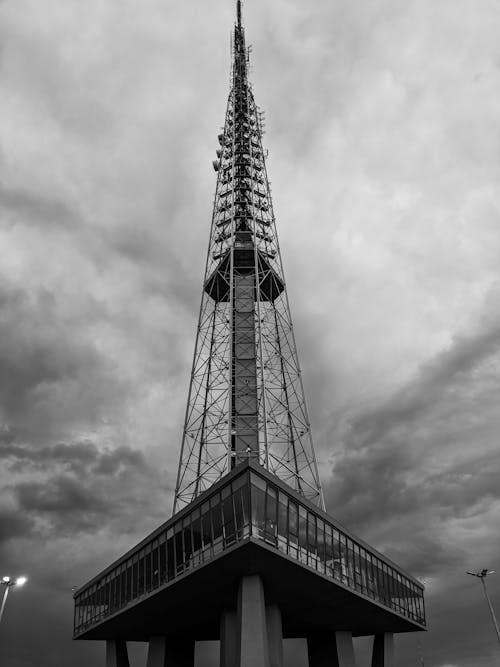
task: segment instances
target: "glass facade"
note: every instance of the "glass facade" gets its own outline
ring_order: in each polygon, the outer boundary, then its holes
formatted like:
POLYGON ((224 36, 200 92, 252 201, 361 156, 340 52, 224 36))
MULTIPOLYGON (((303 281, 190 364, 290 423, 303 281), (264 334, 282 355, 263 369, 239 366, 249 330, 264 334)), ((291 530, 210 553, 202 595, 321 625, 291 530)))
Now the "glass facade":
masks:
POLYGON ((291 490, 288 494, 279 482, 273 483, 253 470, 246 468, 230 482, 211 493, 170 521, 147 541, 107 570, 75 595, 75 635, 80 633, 174 579, 208 561, 218 554, 238 543, 251 537, 262 541, 305 566, 348 587, 421 624, 425 624, 423 588, 394 567, 346 535, 317 511, 299 500, 291 490))

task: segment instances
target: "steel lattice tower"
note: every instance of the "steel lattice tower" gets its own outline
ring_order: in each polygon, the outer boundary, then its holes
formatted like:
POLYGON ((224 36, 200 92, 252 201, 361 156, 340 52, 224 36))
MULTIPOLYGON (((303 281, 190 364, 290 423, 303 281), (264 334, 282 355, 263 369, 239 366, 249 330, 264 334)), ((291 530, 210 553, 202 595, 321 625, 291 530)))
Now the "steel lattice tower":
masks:
POLYGON ((263 123, 247 75, 249 56, 241 19, 241 2, 237 1, 237 22, 234 29, 231 84, 223 131, 218 137, 220 145, 214 165, 217 177, 211 229, 175 495, 174 512, 190 502, 240 462, 248 458, 256 461, 319 506, 324 507, 321 486, 314 452, 296 348, 265 160, 266 156, 262 143, 263 123))
POLYGON ((306 638, 308 667, 355 667, 353 637, 373 635, 372 667, 393 667, 394 633, 426 630, 423 585, 326 513, 310 434, 262 145, 262 122, 247 76, 248 58, 238 1, 233 43, 232 84, 215 167, 218 176, 173 515, 75 592, 74 639, 106 642, 106 667, 130 667, 127 641, 148 642, 147 667, 196 667, 196 641, 219 641, 219 667, 284 667, 283 641, 287 638, 306 638))

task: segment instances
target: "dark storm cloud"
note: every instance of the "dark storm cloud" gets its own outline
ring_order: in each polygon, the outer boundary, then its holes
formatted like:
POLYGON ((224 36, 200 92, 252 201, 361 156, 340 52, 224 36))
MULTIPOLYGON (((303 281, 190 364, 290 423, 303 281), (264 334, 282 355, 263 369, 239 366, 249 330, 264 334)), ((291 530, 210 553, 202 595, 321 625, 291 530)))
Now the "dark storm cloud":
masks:
POLYGON ((33 521, 31 517, 21 514, 16 509, 12 508, 13 509, 0 509, 0 548, 2 548, 3 544, 14 538, 24 537, 30 533, 33 523, 33 521))
POLYGON ((42 483, 35 482, 18 484, 15 489, 15 495, 21 509, 30 512, 64 515, 71 515, 77 517, 88 515, 111 514, 114 509, 106 497, 96 497, 92 491, 85 482, 68 476, 53 477, 42 483))
POLYGON ((458 384, 486 359, 496 353, 500 348, 500 326, 495 326, 467 337, 456 337, 451 346, 437 357, 423 366, 417 379, 401 391, 383 406, 357 419, 353 426, 354 438, 358 446, 368 445, 391 437, 401 424, 407 426, 434 405, 444 393, 458 384))
POLYGON ((130 511, 146 510, 153 516, 158 494, 164 492, 162 481, 158 474, 147 462, 142 452, 124 446, 113 448, 98 448, 93 442, 77 442, 73 444, 62 443, 44 447, 13 444, 5 445, 0 451, 0 458, 5 468, 20 479, 24 477, 26 481, 11 482, 4 487, 4 493, 9 495, 9 507, 14 506, 19 516, 28 516, 32 526, 36 525, 38 534, 60 538, 83 532, 93 532, 114 522, 124 526, 130 523, 130 511), (131 494, 129 489, 143 487, 142 491, 131 494))
POLYGON ((0 286, 0 306, 2 310, 2 317, 0 321, 0 398, 5 409, 10 413, 19 411, 32 400, 31 394, 38 388, 66 378, 76 377, 80 365, 98 365, 98 355, 90 348, 77 350, 64 335, 57 336, 59 326, 54 323, 55 301, 53 294, 40 290, 37 294, 31 295, 21 289, 9 288, 4 284, 0 286), (49 323, 49 331, 45 330, 39 325, 49 323))
MULTIPOLYGON (((301 357, 316 430, 325 433, 321 458, 334 460, 333 477, 323 462, 330 512, 427 581, 431 628, 424 658, 432 666, 491 667, 480 642, 468 647, 466 638, 487 636, 474 586, 461 586, 462 570, 492 562, 499 552, 497 475, 498 392, 497 326, 483 322, 474 336, 463 336, 485 292, 498 276, 498 154, 494 138, 498 122, 498 17, 488 1, 479 13, 473 0, 373 2, 279 0, 245 5, 257 102, 267 110, 269 169, 301 357)), ((2 562, 31 576, 32 598, 15 597, 5 620, 2 662, 11 667, 99 664, 103 647, 71 643, 71 586, 81 584, 169 516, 215 181, 211 166, 227 95, 228 34, 234 13, 232 3, 102 2, 20 0, 2 4, 2 181, 0 351, 0 405, 1 506, 5 529, 2 562)), ((413 645, 400 664, 416 664, 413 645)), ((488 308, 498 313, 498 298, 488 308)))
POLYGON ((46 446, 42 448, 19 444, 8 443, 0 449, 0 457, 10 469, 20 472, 33 469, 50 470, 54 465, 63 467, 76 474, 84 473, 88 475, 114 475, 123 470, 132 468, 142 471, 148 471, 148 465, 143 453, 126 446, 120 446, 113 449, 105 448, 98 448, 94 442, 84 441, 70 444, 62 443, 46 446))
MULTIPOLYGON (((113 365, 100 353, 93 341, 88 339, 84 331, 74 327, 70 317, 61 318, 62 304, 55 293, 42 288, 31 291, 15 287, 4 281, 0 286, 0 408, 3 412, 3 436, 11 437, 12 431, 20 435, 37 428, 40 436, 50 431, 54 420, 67 422, 90 418, 98 419, 103 409, 108 409, 123 394, 123 384, 116 376, 113 365)), ((87 325, 91 322, 89 315, 95 316, 103 309, 90 299, 80 316, 87 317, 87 325)))
POLYGON ((466 559, 468 545, 445 527, 450 524, 478 520, 500 501, 500 461, 493 439, 489 450, 481 454, 467 446, 468 431, 474 426, 474 416, 469 417, 471 399, 481 404, 482 397, 469 396, 472 382, 476 393, 482 384, 484 395, 489 391, 489 378, 482 375, 490 362, 498 360, 499 337, 497 327, 473 335, 458 337, 448 349, 426 364, 415 379, 379 407, 353 417, 346 427, 341 451, 335 453, 333 476, 327 488, 327 504, 338 518, 383 548, 398 562, 420 576, 437 575, 445 565, 458 566, 466 559))
POLYGON ((77 213, 64 201, 49 197, 43 194, 36 194, 26 189, 9 187, 0 183, 0 209, 2 216, 2 224, 18 222, 29 225, 38 225, 43 224, 45 228, 55 225, 62 227, 70 228, 80 221, 77 213))

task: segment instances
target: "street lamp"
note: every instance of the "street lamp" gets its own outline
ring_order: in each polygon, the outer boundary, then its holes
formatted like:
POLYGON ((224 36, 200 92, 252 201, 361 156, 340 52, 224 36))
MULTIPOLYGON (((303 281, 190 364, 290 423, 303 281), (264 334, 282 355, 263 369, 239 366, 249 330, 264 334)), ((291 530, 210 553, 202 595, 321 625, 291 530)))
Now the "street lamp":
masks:
POLYGON ((5 588, 0 609, 0 622, 1 622, 9 590, 15 586, 22 586, 27 582, 27 577, 23 576, 19 577, 15 579, 11 579, 10 576, 5 576, 1 578, 0 584, 5 588))
POLYGON ((484 569, 477 572, 467 572, 468 575, 474 576, 480 579, 482 584, 485 596, 488 604, 492 619, 495 629, 499 643, 500 643, 500 632, 492 604, 487 591, 486 584, 486 577, 494 573, 496 571, 489 571, 488 569, 484 569))

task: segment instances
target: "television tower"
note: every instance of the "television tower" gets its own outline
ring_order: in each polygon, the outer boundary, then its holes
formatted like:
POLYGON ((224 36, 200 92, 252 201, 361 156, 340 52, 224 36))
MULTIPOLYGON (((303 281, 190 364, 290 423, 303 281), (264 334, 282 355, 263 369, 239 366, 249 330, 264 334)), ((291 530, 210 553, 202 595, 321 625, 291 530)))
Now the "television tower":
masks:
POLYGON ((239 0, 232 47, 233 59, 229 100, 214 167, 217 181, 209 244, 172 517, 75 592, 74 639, 106 641, 106 667, 129 667, 127 641, 148 642, 147 667, 195 667, 195 641, 220 640, 220 667, 283 667, 283 638, 307 639, 308 667, 355 667, 353 637, 373 635, 372 667, 394 667, 393 633, 426 630, 422 584, 328 515, 325 510, 304 397, 262 143, 262 119, 247 76, 248 56, 239 0))
POLYGON ((223 132, 218 137, 220 146, 213 164, 217 174, 217 182, 192 371, 175 495, 174 512, 193 500, 241 461, 252 459, 324 509, 324 505, 302 384, 265 161, 266 155, 262 143, 262 115, 256 104, 247 75, 249 53, 241 20, 241 2, 238 1, 233 43, 232 83, 228 101, 223 132))

